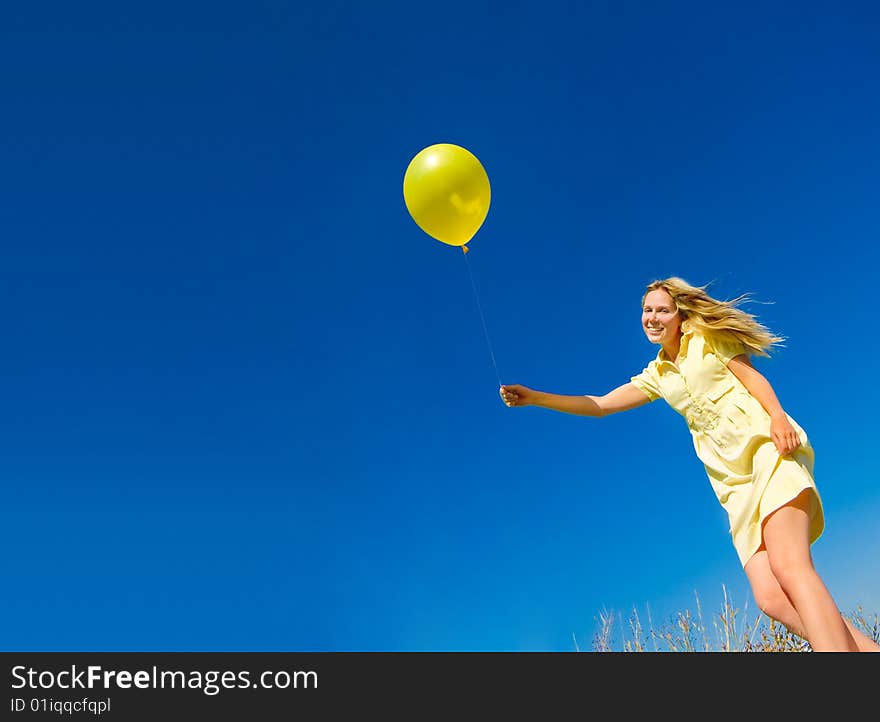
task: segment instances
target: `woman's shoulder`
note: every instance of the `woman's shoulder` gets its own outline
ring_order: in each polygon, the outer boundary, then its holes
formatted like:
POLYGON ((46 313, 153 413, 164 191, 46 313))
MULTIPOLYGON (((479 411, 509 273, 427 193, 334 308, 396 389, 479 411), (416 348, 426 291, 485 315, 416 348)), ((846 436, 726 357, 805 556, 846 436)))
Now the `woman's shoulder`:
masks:
POLYGON ((698 334, 698 343, 702 344, 704 349, 704 353, 714 355, 726 365, 733 357, 743 354, 748 354, 750 350, 734 334, 723 331, 716 332, 706 332, 698 334))

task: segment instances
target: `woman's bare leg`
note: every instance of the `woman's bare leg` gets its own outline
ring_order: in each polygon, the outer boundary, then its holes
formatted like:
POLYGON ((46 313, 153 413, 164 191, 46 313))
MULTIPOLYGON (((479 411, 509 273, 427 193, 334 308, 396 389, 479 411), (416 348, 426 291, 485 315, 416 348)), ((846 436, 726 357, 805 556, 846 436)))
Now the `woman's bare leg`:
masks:
MULTIPOLYGON (((809 641, 799 615, 772 572, 766 550, 763 544, 745 565, 745 572, 750 583, 755 601, 764 614, 784 625, 789 631, 809 641)), ((863 652, 880 652, 880 646, 856 627, 847 619, 841 615, 844 623, 854 640, 859 650, 863 652)))
POLYGON ((771 571, 796 611, 804 632, 814 651, 858 651, 858 645, 844 622, 840 612, 822 580, 814 568, 809 547, 809 522, 808 511, 811 491, 805 490, 792 501, 773 512, 765 521, 763 527, 763 537, 771 571))

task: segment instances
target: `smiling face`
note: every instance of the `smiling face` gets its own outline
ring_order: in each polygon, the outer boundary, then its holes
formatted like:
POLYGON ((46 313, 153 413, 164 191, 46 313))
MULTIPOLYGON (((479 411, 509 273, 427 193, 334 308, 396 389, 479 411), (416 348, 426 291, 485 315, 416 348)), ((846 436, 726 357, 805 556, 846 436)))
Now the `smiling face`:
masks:
POLYGON ((664 289, 656 289, 647 293, 642 304, 642 326, 650 342, 665 345, 676 343, 681 331, 681 316, 671 296, 664 289))

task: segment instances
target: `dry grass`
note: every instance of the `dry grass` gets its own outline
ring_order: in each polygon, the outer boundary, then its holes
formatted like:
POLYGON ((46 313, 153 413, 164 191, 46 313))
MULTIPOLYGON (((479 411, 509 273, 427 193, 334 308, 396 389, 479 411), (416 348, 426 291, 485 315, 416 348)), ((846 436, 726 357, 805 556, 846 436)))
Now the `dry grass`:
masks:
MULTIPOLYGON (((687 608, 656 628, 649 607, 646 608, 647 628, 643 624, 636 608, 625 622, 623 615, 605 610, 599 613, 597 620, 598 628, 593 638, 592 651, 603 652, 808 652, 812 649, 807 641, 790 632, 782 625, 760 612, 749 614, 747 608, 740 610, 734 604, 726 588, 722 586, 723 600, 720 612, 710 615, 710 625, 705 622, 699 596, 695 593, 695 613, 687 608)), ((859 605, 855 612, 845 615, 854 625, 876 642, 880 642, 880 617, 876 614, 869 618, 859 605)), ((581 651, 575 638, 575 650, 581 651)))

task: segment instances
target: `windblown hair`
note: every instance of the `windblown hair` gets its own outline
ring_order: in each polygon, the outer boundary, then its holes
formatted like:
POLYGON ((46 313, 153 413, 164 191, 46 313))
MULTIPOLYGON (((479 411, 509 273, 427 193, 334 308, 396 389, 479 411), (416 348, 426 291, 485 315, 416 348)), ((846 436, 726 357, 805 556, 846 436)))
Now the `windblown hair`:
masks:
POLYGON ((681 316, 683 329, 696 331, 704 335, 730 341, 737 341, 744 345, 749 355, 769 356, 768 351, 775 346, 781 345, 785 338, 776 335, 756 320, 755 316, 738 308, 739 304, 750 300, 748 293, 728 301, 720 301, 710 296, 706 291, 708 284, 704 286, 693 286, 677 276, 651 282, 642 298, 643 303, 646 295, 653 290, 662 289, 671 296, 681 316))

